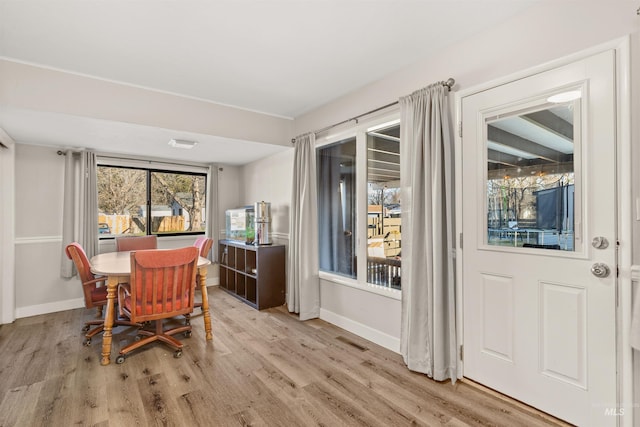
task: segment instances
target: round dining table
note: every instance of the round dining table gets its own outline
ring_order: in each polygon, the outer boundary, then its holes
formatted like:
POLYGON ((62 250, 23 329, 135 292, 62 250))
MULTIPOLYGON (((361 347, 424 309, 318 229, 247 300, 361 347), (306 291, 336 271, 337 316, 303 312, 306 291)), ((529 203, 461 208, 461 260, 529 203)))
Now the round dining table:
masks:
MULTIPOLYGON (((115 316, 115 308, 117 287, 119 283, 128 283, 131 270, 130 251, 122 251, 99 254, 91 258, 91 271, 96 275, 106 277, 107 293, 107 303, 104 324, 104 331, 102 337, 102 354, 101 365, 108 365, 110 362, 112 339, 112 332, 115 316)), ((203 257, 199 257, 197 265, 198 269, 197 278, 197 282, 201 288, 202 298, 202 304, 201 308, 204 314, 204 324, 206 335, 206 340, 212 340, 211 317, 210 317, 206 284, 206 279, 208 267, 212 262, 208 259, 203 257)))

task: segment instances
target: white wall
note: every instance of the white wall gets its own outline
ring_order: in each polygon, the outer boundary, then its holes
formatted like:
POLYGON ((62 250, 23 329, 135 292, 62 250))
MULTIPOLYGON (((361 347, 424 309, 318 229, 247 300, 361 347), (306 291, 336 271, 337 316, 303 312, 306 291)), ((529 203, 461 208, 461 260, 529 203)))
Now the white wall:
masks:
POLYGON ((60 278, 60 270, 62 250, 62 209, 63 201, 62 192, 64 177, 64 157, 56 154, 56 148, 16 144, 15 167, 15 186, 16 190, 15 213, 15 297, 17 318, 48 312, 83 306, 82 292, 78 281, 60 278))
POLYGON ((288 240, 290 206, 291 198, 294 148, 287 150, 244 166, 242 171, 245 189, 244 194, 244 204, 251 205, 259 201, 271 202, 272 230, 274 238, 288 240))
POLYGON ((15 288, 14 284, 15 278, 14 266, 15 262, 14 239, 15 230, 14 223, 15 178, 14 172, 15 166, 15 142, 0 127, 0 141, 5 146, 0 148, 0 324, 9 323, 15 319, 15 288))
POLYGON ((219 225, 220 229, 217 238, 224 238, 225 226, 225 210, 230 209, 237 208, 245 205, 244 200, 244 182, 242 172, 242 167, 235 166, 221 165, 218 172, 218 179, 219 225))

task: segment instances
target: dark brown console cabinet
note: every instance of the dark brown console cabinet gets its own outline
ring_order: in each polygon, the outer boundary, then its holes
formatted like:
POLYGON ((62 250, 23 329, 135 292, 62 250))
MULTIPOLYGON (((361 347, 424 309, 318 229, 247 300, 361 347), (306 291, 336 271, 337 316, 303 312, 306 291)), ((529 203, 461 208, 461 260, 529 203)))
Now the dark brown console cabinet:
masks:
POLYGON ((220 286, 225 290, 249 305, 259 310, 272 307, 283 305, 285 301, 285 247, 281 245, 255 246, 231 240, 219 240, 220 272, 220 286))

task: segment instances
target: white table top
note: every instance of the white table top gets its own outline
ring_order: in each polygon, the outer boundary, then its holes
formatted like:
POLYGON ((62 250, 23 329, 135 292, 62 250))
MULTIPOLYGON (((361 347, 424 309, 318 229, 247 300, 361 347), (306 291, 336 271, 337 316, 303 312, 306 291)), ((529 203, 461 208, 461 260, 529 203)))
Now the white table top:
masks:
MULTIPOLYGON (((95 256, 91 258, 91 271, 97 275, 110 276, 123 276, 130 275, 131 271, 130 256, 130 251, 123 251, 121 252, 113 252, 95 255, 95 256)), ((203 257, 199 257, 197 266, 199 268, 211 264, 210 260, 203 257)))

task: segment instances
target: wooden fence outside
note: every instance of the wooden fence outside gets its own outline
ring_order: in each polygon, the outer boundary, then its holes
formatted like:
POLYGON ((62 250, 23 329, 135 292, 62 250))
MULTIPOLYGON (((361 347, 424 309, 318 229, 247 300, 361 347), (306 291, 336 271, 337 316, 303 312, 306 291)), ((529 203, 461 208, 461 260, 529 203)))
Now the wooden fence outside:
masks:
MULTIPOLYGON (((107 224, 109 228, 109 234, 142 234, 146 233, 144 226, 145 222, 145 218, 133 217, 130 215, 109 215, 99 214, 98 223, 107 224)), ((162 216, 162 217, 152 217, 152 233, 159 233, 181 232, 185 231, 185 218, 182 216, 162 216)))

